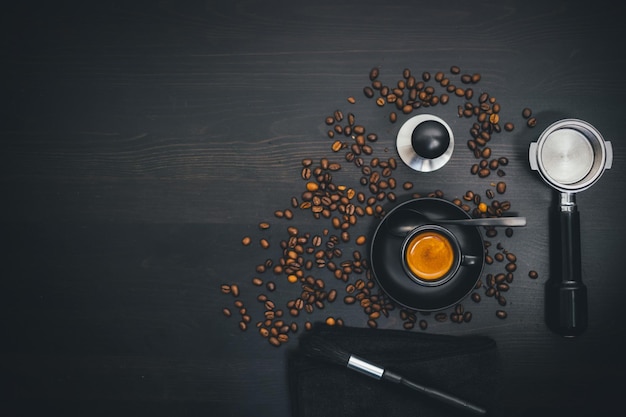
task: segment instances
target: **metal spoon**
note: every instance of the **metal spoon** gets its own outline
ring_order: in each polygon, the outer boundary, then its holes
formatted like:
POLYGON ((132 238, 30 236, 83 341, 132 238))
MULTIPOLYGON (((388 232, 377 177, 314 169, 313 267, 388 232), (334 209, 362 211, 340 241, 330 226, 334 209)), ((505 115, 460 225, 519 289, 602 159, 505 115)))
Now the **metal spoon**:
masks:
POLYGON ((506 217, 484 218, 460 219, 436 219, 432 220, 423 214, 413 209, 401 209, 388 219, 387 227, 394 235, 403 237, 409 232, 421 224, 429 223, 442 224, 453 224, 463 226, 472 226, 517 227, 526 225, 526 217, 506 217))

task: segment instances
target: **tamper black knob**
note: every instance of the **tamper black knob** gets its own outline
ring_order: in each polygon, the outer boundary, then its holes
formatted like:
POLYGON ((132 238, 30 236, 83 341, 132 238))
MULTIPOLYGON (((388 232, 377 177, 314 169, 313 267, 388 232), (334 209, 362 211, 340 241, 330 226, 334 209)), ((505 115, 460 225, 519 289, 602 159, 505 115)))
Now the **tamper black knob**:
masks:
POLYGON ((411 140, 412 146, 416 153, 420 156, 427 159, 433 159, 442 155, 448 148, 450 144, 450 137, 448 131, 444 125, 437 121, 431 120, 427 120, 417 125, 412 133, 411 140))

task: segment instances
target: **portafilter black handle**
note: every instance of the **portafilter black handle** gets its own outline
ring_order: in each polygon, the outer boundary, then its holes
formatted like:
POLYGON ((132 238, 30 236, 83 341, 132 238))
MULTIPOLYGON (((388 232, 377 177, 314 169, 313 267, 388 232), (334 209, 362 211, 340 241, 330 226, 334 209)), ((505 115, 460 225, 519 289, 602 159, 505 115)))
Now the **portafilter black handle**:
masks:
POLYGON ((581 263, 580 218, 573 194, 562 194, 561 203, 555 217, 551 223, 552 228, 551 243, 551 276, 546 285, 546 323, 551 330, 565 337, 574 337, 582 334, 587 328, 588 315, 587 288, 582 282, 581 263))

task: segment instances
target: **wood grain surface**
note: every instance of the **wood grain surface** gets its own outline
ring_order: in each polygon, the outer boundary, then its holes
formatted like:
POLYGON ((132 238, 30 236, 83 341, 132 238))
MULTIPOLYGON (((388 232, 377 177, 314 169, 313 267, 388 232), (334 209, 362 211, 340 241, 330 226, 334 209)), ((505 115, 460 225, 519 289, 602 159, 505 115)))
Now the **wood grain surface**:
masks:
MULTIPOLYGON (((474 89, 497 97, 502 117, 517 127, 489 142, 495 156, 507 156, 506 193, 496 198, 511 201, 513 212, 528 217, 528 226, 494 239, 516 254, 518 270, 507 296, 507 320, 496 319, 497 302, 484 296, 482 302, 462 301, 474 316, 469 324, 439 323, 429 316, 427 332, 456 335, 481 334, 495 338, 505 367, 496 416, 623 414, 626 332, 622 310, 626 287, 621 259, 625 231, 626 149, 623 102, 626 95, 624 29, 617 6, 607 2, 463 1, 332 1, 302 2, 250 1, 68 2, 11 2, 3 12, 2 94, 0 124, 1 257, 0 304, 0 414, 10 416, 59 415, 168 415, 291 416, 286 358, 306 322, 339 316, 349 326, 366 327, 367 317, 360 308, 343 304, 344 285, 324 269, 313 272, 341 293, 338 301, 295 320, 301 327, 283 347, 271 347, 253 326, 264 314, 251 281, 259 264, 281 258, 280 240, 287 238, 287 226, 319 235, 331 222, 296 208, 292 220, 274 218, 274 211, 289 208, 292 196, 300 200, 305 184, 301 177, 302 160, 328 158, 343 165, 333 176, 335 183, 361 190, 361 170, 333 151, 324 120, 336 110, 354 113, 358 122, 377 135, 372 157, 398 159, 394 137, 407 116, 400 113, 396 124, 388 122, 389 106, 381 108, 362 94, 371 68, 380 68, 380 79, 393 86, 407 67, 414 73, 448 71, 452 65, 483 77, 474 89), (595 186, 577 195, 581 224, 583 277, 589 292, 589 331, 571 341, 551 333, 544 324, 543 294, 550 267, 548 217, 556 195, 528 166, 527 146, 552 122, 569 116, 592 123, 614 147, 613 165, 595 186), (241 332, 233 297, 220 292, 221 284, 237 284, 252 319, 249 331, 241 332), (521 110, 529 106, 539 122, 535 128, 527 128, 521 110), (270 249, 259 248, 261 237, 269 238, 270 249), (245 235, 254 239, 250 248, 240 244, 245 235), (265 232, 257 227, 263 220, 272 224, 265 232), (222 315, 224 306, 232 309, 233 318, 222 315), (530 269, 539 272, 538 280, 528 278, 530 269)), ((414 182, 411 192, 396 188, 397 202, 381 201, 386 210, 418 193, 442 190, 446 199, 461 198, 468 189, 482 194, 500 179, 493 174, 485 180, 469 173, 476 160, 466 146, 473 120, 457 117, 458 97, 427 110, 447 120, 455 133, 455 151, 449 164, 432 174, 417 173, 400 164, 393 174, 398 183, 414 182)), ((353 239, 340 245, 345 254, 368 249, 353 242, 357 235, 370 237, 380 218, 365 215, 349 230, 353 239)), ((272 298, 282 306, 300 292, 283 277, 267 272, 261 278, 278 283, 272 298)), ((380 328, 402 328, 397 309, 378 323, 380 328)), ((496 263, 487 267, 482 275, 502 270, 496 263)))

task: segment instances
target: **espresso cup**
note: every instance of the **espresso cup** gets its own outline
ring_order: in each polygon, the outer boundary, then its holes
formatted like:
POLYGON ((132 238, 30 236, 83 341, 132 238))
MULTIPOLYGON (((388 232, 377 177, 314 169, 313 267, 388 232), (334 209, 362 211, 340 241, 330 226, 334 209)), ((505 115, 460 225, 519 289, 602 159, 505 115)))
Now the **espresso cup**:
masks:
POLYGON ((404 270, 411 278, 419 284, 427 286, 436 286, 444 284, 454 277, 461 266, 470 266, 480 262, 477 256, 463 255, 459 242, 452 232, 440 225, 422 225, 409 232, 404 240, 401 253, 404 270))

